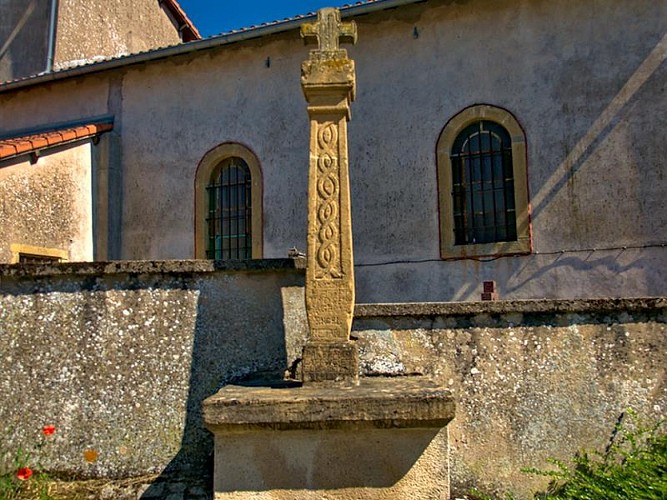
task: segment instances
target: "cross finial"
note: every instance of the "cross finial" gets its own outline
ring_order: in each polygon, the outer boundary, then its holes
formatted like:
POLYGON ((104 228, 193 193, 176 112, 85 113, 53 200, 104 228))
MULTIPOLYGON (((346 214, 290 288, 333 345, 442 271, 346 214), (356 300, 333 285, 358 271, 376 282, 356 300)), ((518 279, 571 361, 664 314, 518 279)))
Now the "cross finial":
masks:
POLYGON ((348 23, 341 22, 340 13, 338 9, 334 8, 323 8, 318 11, 318 20, 313 23, 304 23, 301 27, 301 35, 307 45, 317 43, 319 47, 317 50, 321 52, 330 52, 339 50, 339 43, 355 43, 357 36, 356 24, 353 21, 348 23))

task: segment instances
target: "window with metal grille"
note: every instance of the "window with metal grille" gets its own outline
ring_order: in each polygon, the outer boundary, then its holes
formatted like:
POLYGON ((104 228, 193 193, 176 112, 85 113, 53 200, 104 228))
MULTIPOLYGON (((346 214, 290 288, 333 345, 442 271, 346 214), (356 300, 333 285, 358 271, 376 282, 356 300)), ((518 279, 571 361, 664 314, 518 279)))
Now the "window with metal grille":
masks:
POLYGON ((455 245, 463 245, 510 241, 517 241, 512 144, 510 136, 506 129, 495 122, 480 120, 466 127, 455 139, 450 156, 452 168, 452 189, 455 245))
POLYGON ((208 216, 206 220, 208 228, 207 258, 223 260, 230 259, 252 259, 252 202, 251 189, 252 185, 250 169, 243 159, 236 157, 231 157, 222 161, 214 171, 209 184, 206 188, 208 196, 208 216))

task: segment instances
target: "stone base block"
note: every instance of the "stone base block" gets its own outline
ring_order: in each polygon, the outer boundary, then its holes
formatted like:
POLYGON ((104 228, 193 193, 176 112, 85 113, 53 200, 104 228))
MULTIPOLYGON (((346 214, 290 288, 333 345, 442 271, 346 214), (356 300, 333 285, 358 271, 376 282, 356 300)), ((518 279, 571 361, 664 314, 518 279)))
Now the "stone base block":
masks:
POLYGON ((305 345, 302 358, 302 379, 305 383, 331 381, 357 381, 359 369, 358 352, 356 346, 350 341, 337 343, 320 343, 310 342, 305 345))
POLYGON ((449 461, 447 424, 454 416, 455 407, 450 393, 422 379, 363 379, 360 384, 312 385, 285 389, 228 386, 204 402, 205 425, 215 434, 215 457, 214 486, 216 499, 397 499, 402 498, 449 499, 449 461))
POLYGON ((214 489, 216 499, 283 499, 287 500, 302 499, 419 499, 449 499, 449 469, 447 429, 439 429, 401 429, 329 431, 244 432, 216 435, 214 489))

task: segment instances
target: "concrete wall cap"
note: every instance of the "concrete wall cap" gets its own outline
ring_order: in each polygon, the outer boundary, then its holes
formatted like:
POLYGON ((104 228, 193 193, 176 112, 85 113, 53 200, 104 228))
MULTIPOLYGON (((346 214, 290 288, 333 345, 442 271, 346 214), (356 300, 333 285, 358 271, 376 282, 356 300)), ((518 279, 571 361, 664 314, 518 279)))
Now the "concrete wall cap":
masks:
POLYGON ((286 388, 227 386, 203 402, 204 421, 207 428, 214 432, 262 430, 280 430, 374 428, 425 428, 444 427, 454 417, 455 411, 454 399, 449 391, 424 378, 364 378, 359 385, 349 384, 315 384, 286 388))
POLYGON ((16 278, 54 276, 114 275, 119 274, 184 273, 207 273, 220 271, 237 272, 254 272, 284 270, 305 270, 305 258, 286 258, 284 259, 261 259, 230 261, 196 260, 135 261, 90 262, 82 263, 17 264, 0 264, 0 278, 16 278))
POLYGON ((527 313, 587 313, 624 310, 629 311, 639 311, 661 309, 667 308, 667 297, 639 297, 632 298, 563 299, 549 299, 527 300, 473 302, 427 303, 357 304, 355 308, 355 319, 363 319, 393 317, 417 317, 492 314, 527 313))

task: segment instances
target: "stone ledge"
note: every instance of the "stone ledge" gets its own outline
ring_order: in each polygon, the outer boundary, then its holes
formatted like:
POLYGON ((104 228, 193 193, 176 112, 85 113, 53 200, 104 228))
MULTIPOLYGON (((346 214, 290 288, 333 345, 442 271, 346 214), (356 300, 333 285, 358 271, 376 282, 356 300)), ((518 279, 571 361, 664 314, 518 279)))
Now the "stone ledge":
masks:
POLYGON ((469 302, 433 303, 356 304, 354 315, 355 319, 368 319, 394 317, 464 316, 484 314, 548 313, 592 313, 625 311, 630 312, 653 311, 661 309, 667 309, 667 297, 642 297, 638 298, 563 299, 516 300, 510 301, 469 302))
POLYGON ((455 403, 450 392, 423 378, 367 378, 361 380, 359 385, 345 384, 315 384, 286 388, 227 386, 203 402, 204 421, 207 428, 214 433, 255 430, 319 430, 413 428, 443 428, 455 415, 455 403))
POLYGON ((287 258, 283 259, 262 259, 227 261, 201 260, 123 261, 64 263, 34 264, 0 264, 0 278, 14 278, 75 275, 79 276, 127 274, 180 273, 207 273, 219 271, 240 272, 254 272, 284 270, 305 270, 306 262, 304 258, 287 258))

